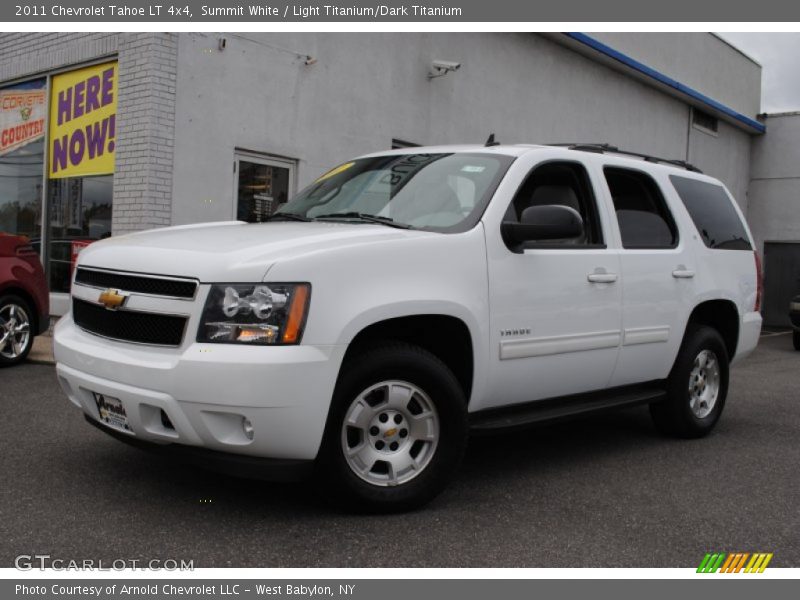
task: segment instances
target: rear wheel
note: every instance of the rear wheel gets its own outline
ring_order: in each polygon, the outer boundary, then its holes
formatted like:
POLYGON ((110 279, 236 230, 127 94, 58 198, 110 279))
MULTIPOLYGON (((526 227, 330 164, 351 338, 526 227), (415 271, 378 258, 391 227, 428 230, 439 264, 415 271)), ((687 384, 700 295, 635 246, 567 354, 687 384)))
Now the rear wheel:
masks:
POLYGON ((650 405, 651 415, 656 426, 663 433, 684 438, 702 437, 710 432, 716 424, 723 410, 727 394, 729 370, 727 350, 721 337, 715 329, 703 326, 690 325, 667 383, 667 397, 664 401, 650 405))
POLYGON ((794 331, 793 332, 793 341, 794 349, 800 351, 800 331, 796 330, 794 331))
POLYGON ((26 358, 30 351, 33 343, 33 312, 29 304, 20 297, 13 295, 8 295, 0 298, 0 367, 12 366, 21 362, 26 358))
POLYGON ((321 472, 340 501, 349 509, 387 512, 413 509, 429 501, 442 491, 456 471, 465 450, 467 438, 466 402, 461 388, 452 372, 435 356, 421 348, 406 343, 389 343, 374 347, 348 360, 338 381, 318 464, 321 472))

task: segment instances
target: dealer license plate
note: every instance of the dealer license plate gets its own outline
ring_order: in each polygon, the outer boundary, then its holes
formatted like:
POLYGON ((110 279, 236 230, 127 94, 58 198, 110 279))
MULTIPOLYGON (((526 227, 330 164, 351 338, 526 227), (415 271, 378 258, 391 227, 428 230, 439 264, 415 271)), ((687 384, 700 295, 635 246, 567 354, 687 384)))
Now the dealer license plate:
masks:
POLYGON ((120 399, 97 393, 93 393, 94 398, 99 412, 100 420, 108 426, 128 432, 130 431, 127 415, 124 407, 120 399))

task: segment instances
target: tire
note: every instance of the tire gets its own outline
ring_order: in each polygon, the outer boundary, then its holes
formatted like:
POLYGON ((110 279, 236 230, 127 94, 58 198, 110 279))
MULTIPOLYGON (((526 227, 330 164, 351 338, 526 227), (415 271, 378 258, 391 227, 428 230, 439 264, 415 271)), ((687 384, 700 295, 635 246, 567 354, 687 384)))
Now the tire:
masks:
POLYGON ((682 438, 698 438, 706 435, 713 429, 720 417, 724 407, 728 389, 729 373, 729 358, 724 342, 717 331, 709 327, 690 324, 688 328, 676 361, 667 381, 667 399, 650 405, 651 416, 657 429, 664 434, 682 438))
POLYGON ((460 385, 454 375, 440 359, 420 347, 398 342, 390 342, 370 347, 345 362, 337 383, 317 465, 321 476, 342 506, 351 511, 396 512, 411 510, 429 502, 443 490, 454 475, 465 452, 468 435, 466 400, 460 385))
POLYGON ((34 333, 34 311, 25 300, 15 295, 0 296, 0 368, 12 366, 21 363, 28 355, 33 345, 34 333))
POLYGON ((795 350, 800 351, 800 331, 794 329, 793 334, 793 345, 795 350))

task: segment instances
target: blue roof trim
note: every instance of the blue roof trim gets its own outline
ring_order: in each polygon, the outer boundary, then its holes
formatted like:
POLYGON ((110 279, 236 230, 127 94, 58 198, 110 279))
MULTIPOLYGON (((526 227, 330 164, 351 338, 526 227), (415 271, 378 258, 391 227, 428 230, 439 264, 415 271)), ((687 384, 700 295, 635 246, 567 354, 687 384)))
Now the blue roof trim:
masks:
POLYGON ((720 103, 690 87, 685 85, 585 34, 574 32, 567 32, 565 35, 625 65, 658 82, 674 89, 724 114, 761 133, 766 132, 766 126, 761 123, 742 114, 720 103))

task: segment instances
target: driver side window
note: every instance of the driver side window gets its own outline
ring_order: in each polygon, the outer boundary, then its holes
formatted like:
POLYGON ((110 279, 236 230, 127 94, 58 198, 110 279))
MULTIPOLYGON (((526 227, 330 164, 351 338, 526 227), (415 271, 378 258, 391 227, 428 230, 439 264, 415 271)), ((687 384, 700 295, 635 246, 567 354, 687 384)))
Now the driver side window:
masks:
POLYGON ((577 211, 583 220, 583 233, 580 237, 567 239, 549 240, 545 243, 529 242, 523 246, 528 248, 545 247, 583 248, 604 246, 593 189, 584 166, 578 163, 563 161, 556 161, 539 165, 530 172, 516 193, 505 214, 504 221, 519 222, 522 213, 525 209, 533 206, 554 205, 566 206, 577 211))

